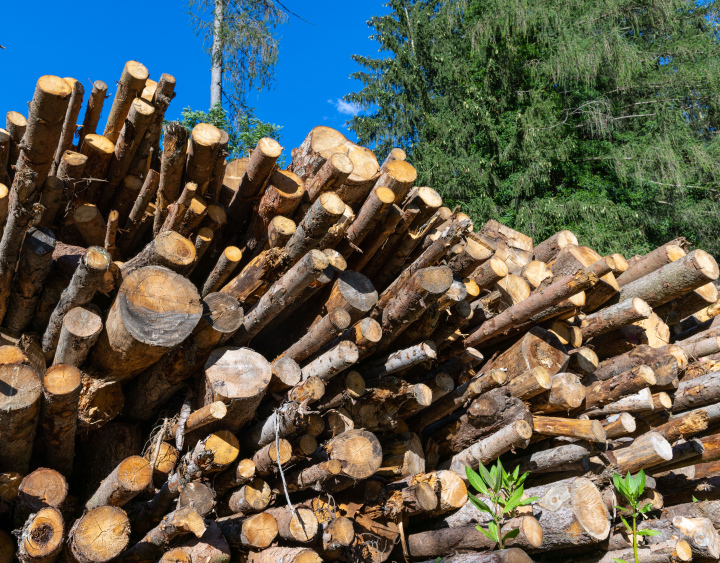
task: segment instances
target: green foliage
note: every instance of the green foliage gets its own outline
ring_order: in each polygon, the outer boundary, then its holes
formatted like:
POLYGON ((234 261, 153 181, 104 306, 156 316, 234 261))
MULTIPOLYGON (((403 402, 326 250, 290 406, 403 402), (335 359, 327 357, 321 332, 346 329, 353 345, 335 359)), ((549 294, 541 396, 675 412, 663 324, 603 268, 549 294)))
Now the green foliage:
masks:
POLYGON ((511 530, 503 535, 502 528, 505 519, 514 516, 518 507, 530 504, 539 497, 523 499, 524 483, 529 473, 519 476, 519 466, 511 473, 507 473, 502 466, 501 461, 497 460, 496 464, 488 470, 480 463, 478 473, 466 466, 465 470, 468 481, 476 491, 481 493, 489 499, 490 505, 468 491, 468 499, 477 509, 490 515, 492 519, 487 530, 479 526, 475 527, 487 537, 498 544, 498 549, 503 549, 504 542, 515 537, 520 533, 518 529, 511 530))
MULTIPOLYGON (((238 125, 233 125, 227 113, 220 104, 216 104, 208 112, 192 110, 189 106, 182 110, 180 123, 190 131, 199 123, 209 123, 227 132, 229 137, 228 150, 230 160, 246 156, 250 150, 254 149, 261 137, 270 137, 279 141, 282 127, 271 123, 265 123, 252 115, 252 108, 248 108, 248 112, 233 121, 238 125)), ((279 160, 279 166, 283 166, 283 162, 279 160)))
MULTIPOLYGON (((641 507, 639 500, 645 488, 646 477, 644 471, 640 469, 640 472, 633 477, 629 472, 625 478, 614 472, 613 479, 613 483, 616 489, 623 495, 630 505, 630 509, 617 506, 615 508, 619 511, 629 513, 632 519, 632 527, 627 521, 625 517, 620 517, 629 534, 633 537, 633 547, 635 563, 639 563, 637 548, 637 536, 651 536, 660 535, 659 531, 647 529, 637 530, 637 519, 652 509, 652 504, 648 503, 641 507)), ((620 559, 614 558, 615 563, 628 563, 620 559)))
POLYGON ((643 253, 679 235, 715 254, 720 254, 716 224, 720 211, 720 142, 717 137, 720 114, 720 43, 716 40, 717 2, 696 3, 688 0, 609 0, 601 3, 582 0, 389 0, 390 13, 368 20, 383 55, 378 58, 354 56, 361 69, 352 76, 364 83, 363 89, 346 97, 365 110, 349 122, 361 142, 373 146, 381 159, 394 145, 404 148, 419 174, 418 183, 435 187, 450 206, 461 203, 477 224, 493 218, 532 236, 538 243, 561 229, 570 229, 584 243, 600 252, 643 253))
POLYGON ((213 54, 212 45, 216 32, 220 43, 220 48, 215 54, 216 62, 222 65, 226 97, 235 112, 239 114, 247 111, 246 98, 250 91, 254 89, 260 91, 272 85, 274 81, 274 68, 277 61, 279 42, 274 33, 275 28, 286 20, 286 14, 274 0, 223 0, 223 17, 216 30, 214 14, 217 0, 188 0, 188 7, 191 20, 197 34, 203 37, 206 50, 212 61, 213 54))

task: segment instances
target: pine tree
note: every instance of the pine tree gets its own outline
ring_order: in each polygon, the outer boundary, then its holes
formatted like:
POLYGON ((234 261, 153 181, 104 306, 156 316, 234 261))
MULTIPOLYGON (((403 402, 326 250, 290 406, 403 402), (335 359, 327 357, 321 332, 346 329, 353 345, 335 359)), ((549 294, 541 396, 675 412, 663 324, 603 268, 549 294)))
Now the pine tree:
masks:
POLYGON ((717 40, 717 5, 713 2, 696 3, 674 0, 610 0, 600 3, 589 0, 390 0, 391 13, 368 21, 386 58, 353 57, 363 69, 353 75, 364 83, 364 88, 346 98, 367 110, 349 123, 362 142, 372 144, 382 158, 393 145, 403 147, 418 170, 420 182, 437 188, 450 204, 462 202, 477 223, 495 218, 533 236, 538 242, 560 229, 569 228, 586 244, 601 252, 641 253, 678 235, 720 256, 719 224, 720 212, 720 142, 717 137, 720 46, 717 40))

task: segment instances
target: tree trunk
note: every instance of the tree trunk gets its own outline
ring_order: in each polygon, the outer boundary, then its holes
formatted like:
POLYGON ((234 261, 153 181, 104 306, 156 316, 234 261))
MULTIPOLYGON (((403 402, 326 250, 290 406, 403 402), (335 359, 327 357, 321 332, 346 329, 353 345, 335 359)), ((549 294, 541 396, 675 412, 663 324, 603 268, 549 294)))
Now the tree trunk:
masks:
POLYGON ((17 492, 15 519, 24 522, 32 513, 36 513, 46 507, 57 509, 64 509, 68 494, 68 486, 64 476, 52 469, 40 468, 27 475, 21 482, 17 492))
POLYGON ((202 289, 201 296, 204 297, 211 293, 218 291, 224 285, 226 280, 232 273, 239 263, 242 257, 242 253, 237 247, 229 246, 223 252, 215 267, 208 277, 202 289))
POLYGON ((114 153, 115 144, 106 137, 94 134, 88 134, 85 138, 81 151, 87 158, 82 181, 75 182, 75 190, 73 194, 73 205, 85 203, 96 203, 100 194, 110 162, 114 153))
MULTIPOLYGON (((150 170, 147 175, 137 196, 134 200, 132 207, 127 214, 127 218, 124 223, 124 232, 120 239, 119 249, 123 254, 127 255, 134 250, 140 237, 139 230, 142 221, 150 204, 158 191, 158 187, 161 177, 156 171, 150 170)), ((122 190, 118 196, 123 196, 122 190)))
POLYGON ((615 402, 624 397, 640 391, 641 389, 655 385, 656 380, 651 368, 645 365, 643 365, 618 375, 608 380, 596 382, 589 386, 586 394, 585 405, 585 410, 594 410, 612 402, 615 402))
POLYGON ((228 412, 223 421, 223 425, 235 432, 248 422, 254 418, 256 410, 264 396, 271 379, 271 366, 264 357, 247 348, 226 347, 213 350, 205 364, 204 373, 204 396, 201 403, 205 405, 218 401, 224 402, 228 408, 228 412))
POLYGON ((103 481, 98 489, 87 502, 85 506, 86 510, 92 510, 98 507, 107 505, 116 506, 122 506, 126 504, 152 483, 152 468, 145 458, 138 456, 132 456, 122 461, 108 477, 103 481))
POLYGON ((9 111, 6 115, 6 130, 10 136, 10 146, 9 150, 7 172, 12 183, 15 173, 15 167, 19 158, 21 142, 27 127, 27 119, 20 113, 13 111, 9 111))
MULTIPOLYGON (((285 540, 302 543, 308 543, 314 540, 317 534, 319 525, 318 520, 312 510, 305 508, 297 508, 293 511, 287 506, 269 509, 265 512, 271 515, 276 520, 278 529, 278 535, 285 540)), ((278 548, 287 551, 293 549, 302 552, 306 552, 311 551, 306 548, 278 548)), ((274 548, 270 548, 262 553, 270 555, 274 548)), ((267 559, 268 563, 275 563, 276 559, 267 559)), ((293 561, 292 557, 289 559, 282 559, 282 561, 293 561)), ((321 562, 318 556, 313 561, 321 562)), ((303 563, 307 560, 303 557, 302 561, 303 563)), ((313 560, 308 558, 308 563, 313 560)))
POLYGON ((154 363, 188 336, 197 324, 203 311, 197 291, 185 278, 158 266, 147 266, 134 270, 126 275, 107 316, 105 328, 90 355, 90 360, 107 380, 125 381, 132 378, 154 363), (162 303, 157 300, 159 295, 163 296, 162 303))
POLYGON ((348 431, 328 441, 322 448, 321 456, 330 461, 339 461, 341 465, 340 473, 332 477, 325 482, 325 490, 332 492, 337 492, 349 487, 357 480, 365 479, 374 474, 379 468, 382 462, 382 448, 375 435, 365 430, 356 429, 348 431))
POLYGON ((230 548, 218 523, 211 521, 207 527, 205 534, 200 538, 193 538, 182 546, 187 553, 191 561, 196 562, 201 561, 204 563, 229 563, 231 559, 230 548))
POLYGON ((104 246, 105 235, 107 228, 106 224, 98 208, 92 204, 84 204, 77 207, 73 213, 73 223, 80 233, 87 247, 96 246, 104 246))
POLYGON ((634 433, 636 429, 636 422, 634 417, 630 414, 626 412, 610 415, 602 424, 608 439, 613 439, 634 433))
POLYGON ((301 362, 308 358, 349 327, 351 320, 350 314, 345 310, 340 307, 331 311, 318 322, 313 325, 310 330, 297 341, 289 348, 282 353, 278 358, 286 358, 301 362))
POLYGON ((553 417, 533 416, 533 431, 538 434, 549 436, 571 437, 601 443, 606 442, 606 434, 601 423, 596 420, 568 419, 553 417))

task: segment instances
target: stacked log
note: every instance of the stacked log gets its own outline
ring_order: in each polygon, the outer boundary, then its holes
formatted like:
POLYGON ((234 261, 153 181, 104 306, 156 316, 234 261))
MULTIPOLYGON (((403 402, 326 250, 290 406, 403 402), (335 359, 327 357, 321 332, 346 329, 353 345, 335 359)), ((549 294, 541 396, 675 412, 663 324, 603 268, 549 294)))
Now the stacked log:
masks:
POLYGON ((61 556, 77 563, 130 562, 336 561, 374 563, 390 560, 509 561, 609 561, 628 557, 629 542, 614 508, 624 503, 612 486, 612 474, 645 471, 651 510, 641 525, 661 532, 640 542, 642 562, 720 558, 720 340, 716 261, 678 238, 641 257, 602 256, 565 230, 539 242, 492 219, 481 225, 445 206, 435 189, 414 185, 418 174, 399 147, 383 161, 330 127, 317 126, 291 154, 287 171, 277 168, 283 149, 275 139, 261 139, 249 157, 226 162, 228 134, 209 123, 190 130, 163 121, 176 81, 165 73, 155 82, 141 63, 129 61, 122 72, 104 130, 98 128, 107 85, 97 80, 90 93, 78 145, 72 144, 84 90, 75 79, 46 76, 39 79, 27 117, 13 110, 7 114, 7 161, 0 176, 0 401, 0 558, 51 563, 61 556), (538 499, 509 517, 505 529, 519 530, 501 552, 480 530, 489 520, 468 501, 466 469, 498 461, 528 474, 525 494, 538 499))

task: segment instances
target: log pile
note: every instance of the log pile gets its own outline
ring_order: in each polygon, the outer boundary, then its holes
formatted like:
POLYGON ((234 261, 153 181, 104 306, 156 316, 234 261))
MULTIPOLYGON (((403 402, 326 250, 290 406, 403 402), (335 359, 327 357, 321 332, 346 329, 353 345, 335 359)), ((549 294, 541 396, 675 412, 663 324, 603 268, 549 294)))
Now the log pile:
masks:
POLYGON ((382 160, 329 127, 316 126, 280 169, 281 146, 274 139, 262 138, 248 156, 227 162, 228 134, 205 122, 188 131, 178 123, 162 124, 176 81, 165 73, 155 82, 142 64, 130 60, 122 71, 102 135, 98 127, 108 86, 97 80, 86 101, 81 81, 45 75, 38 80, 27 116, 11 110, 0 136, 0 458, 0 563, 106 562, 229 563, 414 560, 516 562, 536 560, 603 561, 629 557, 629 539, 614 509, 624 502, 612 485, 612 473, 648 473, 646 498, 654 507, 642 525, 662 532, 641 542, 641 561, 717 560, 720 555, 720 318, 715 258, 678 238, 642 256, 600 255, 565 230, 540 243, 494 220, 477 225, 459 209, 446 208, 435 189, 416 186, 417 173, 400 148, 382 160), (525 494, 537 497, 506 525, 520 530, 501 553, 476 527, 488 520, 467 501, 466 469, 498 460, 529 474, 525 494))

